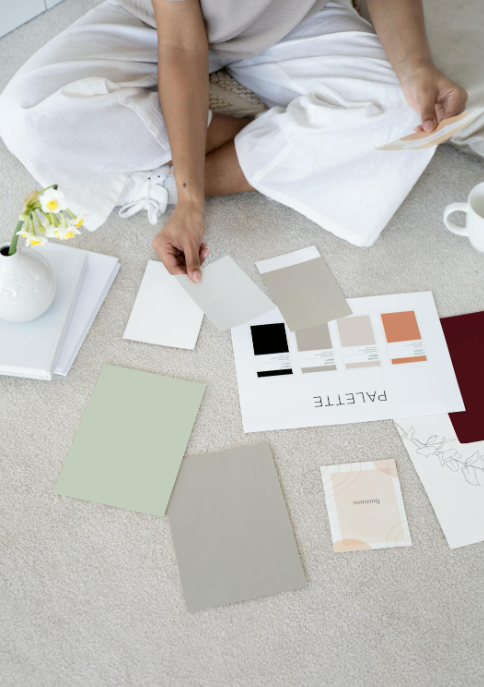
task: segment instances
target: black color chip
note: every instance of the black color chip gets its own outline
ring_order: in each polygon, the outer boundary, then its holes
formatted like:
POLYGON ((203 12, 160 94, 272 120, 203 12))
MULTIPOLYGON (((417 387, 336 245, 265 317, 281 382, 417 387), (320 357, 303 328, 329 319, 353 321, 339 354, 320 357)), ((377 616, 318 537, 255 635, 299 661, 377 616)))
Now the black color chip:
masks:
POLYGON ((254 355, 262 355, 282 353, 288 353, 289 351, 284 323, 275 323, 277 324, 256 325, 251 327, 251 332, 254 351, 254 355))

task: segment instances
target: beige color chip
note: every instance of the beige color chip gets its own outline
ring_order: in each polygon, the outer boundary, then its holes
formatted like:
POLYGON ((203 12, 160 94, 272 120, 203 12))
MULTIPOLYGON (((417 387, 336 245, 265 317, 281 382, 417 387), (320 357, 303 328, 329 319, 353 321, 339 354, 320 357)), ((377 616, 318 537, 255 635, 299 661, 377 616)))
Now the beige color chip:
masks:
POLYGON ((352 312, 339 285, 322 258, 319 257, 261 274, 272 298, 278 307, 287 325, 292 332, 312 328, 338 318, 343 318, 352 312))

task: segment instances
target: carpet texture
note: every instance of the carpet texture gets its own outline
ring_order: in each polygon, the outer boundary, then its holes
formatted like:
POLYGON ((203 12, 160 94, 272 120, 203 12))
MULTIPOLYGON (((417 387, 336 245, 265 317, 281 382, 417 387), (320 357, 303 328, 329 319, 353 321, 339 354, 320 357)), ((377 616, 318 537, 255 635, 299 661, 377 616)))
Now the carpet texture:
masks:
MULTIPOLYGON (((387 422, 243 435, 230 333, 221 333, 205 318, 195 352, 139 344, 121 339, 148 259, 155 258, 150 246, 153 229, 142 214, 125 221, 113 215, 97 233, 83 235, 74 245, 120 257, 122 268, 68 377, 46 382, 0 377, 0 519, 0 684, 4 687, 478 687, 484 683, 482 659, 484 544, 450 552, 429 502, 391 421, 387 422), (309 585, 306 590, 188 615, 185 609, 168 520, 55 496, 54 485, 104 362, 208 383, 207 389, 189 446, 190 455, 270 441, 309 585), (390 458, 397 462, 413 543, 411 548, 333 554, 319 465, 390 458)), ((210 200, 207 204, 207 236, 214 260, 228 253, 262 286, 253 261, 316 244, 348 297, 432 289, 442 317, 484 309, 484 256, 443 228, 442 213, 447 203, 465 199, 470 188, 484 178, 484 163, 446 146, 438 150, 429 168, 374 247, 365 250, 347 245, 291 210, 255 194, 210 200)), ((0 41, 0 89, 30 54, 97 2, 93 0, 68 0, 0 41)), ((0 142, 1 241, 10 239, 23 196, 36 184, 0 142)))

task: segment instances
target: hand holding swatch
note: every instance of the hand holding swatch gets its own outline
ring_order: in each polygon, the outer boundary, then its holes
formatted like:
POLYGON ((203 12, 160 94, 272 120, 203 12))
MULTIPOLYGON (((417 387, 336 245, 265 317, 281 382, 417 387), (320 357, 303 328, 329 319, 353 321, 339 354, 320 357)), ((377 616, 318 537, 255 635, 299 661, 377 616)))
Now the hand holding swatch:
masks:
POLYGON ((275 308, 274 304, 254 283, 229 255, 202 268, 202 281, 198 283, 193 283, 187 275, 179 275, 175 277, 186 292, 216 326, 221 331, 225 331, 262 315, 275 308))
POLYGON ((377 150, 391 151, 408 150, 419 150, 433 147, 446 142, 476 119, 479 116, 484 113, 484 108, 477 109, 468 111, 447 119, 441 121, 432 132, 419 131, 377 148, 377 150))

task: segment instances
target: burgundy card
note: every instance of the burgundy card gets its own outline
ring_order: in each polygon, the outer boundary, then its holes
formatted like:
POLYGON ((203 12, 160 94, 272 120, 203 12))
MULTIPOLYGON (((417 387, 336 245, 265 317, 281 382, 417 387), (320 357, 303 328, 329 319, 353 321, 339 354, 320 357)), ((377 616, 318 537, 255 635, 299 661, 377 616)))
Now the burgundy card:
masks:
POLYGON ((464 412, 450 413, 449 415, 458 439, 462 443, 484 440, 484 421, 483 402, 484 376, 484 311, 440 319, 466 410, 464 412))

